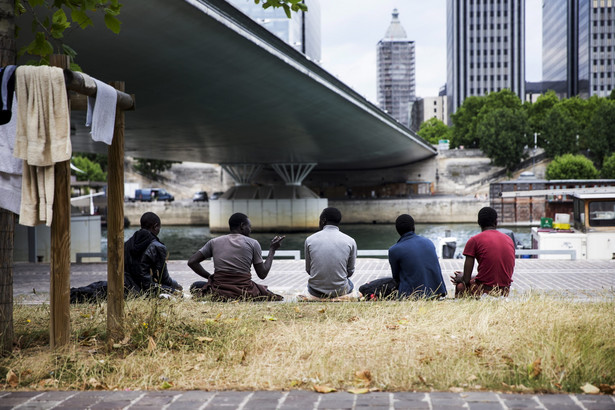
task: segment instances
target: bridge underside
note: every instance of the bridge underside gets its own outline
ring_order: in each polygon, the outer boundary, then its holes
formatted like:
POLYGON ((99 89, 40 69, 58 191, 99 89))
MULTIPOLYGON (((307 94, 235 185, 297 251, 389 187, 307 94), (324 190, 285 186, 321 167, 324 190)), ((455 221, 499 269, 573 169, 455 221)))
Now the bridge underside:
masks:
MULTIPOLYGON (((126 155, 149 158, 212 163, 242 163, 259 164, 290 163, 317 164, 315 170, 341 170, 389 168, 415 162, 435 155, 436 151, 427 143, 297 51, 222 0, 150 0, 146 3, 125 1, 121 12, 122 32, 117 36, 106 29, 102 21, 95 21, 95 29, 73 31, 65 41, 79 52, 77 60, 84 72, 104 81, 125 80, 127 92, 136 94, 136 110, 126 114, 126 155)), ((74 114, 74 151, 105 152, 107 147, 90 139, 80 114, 74 114)), ((17 22, 25 27, 28 22, 17 22)))

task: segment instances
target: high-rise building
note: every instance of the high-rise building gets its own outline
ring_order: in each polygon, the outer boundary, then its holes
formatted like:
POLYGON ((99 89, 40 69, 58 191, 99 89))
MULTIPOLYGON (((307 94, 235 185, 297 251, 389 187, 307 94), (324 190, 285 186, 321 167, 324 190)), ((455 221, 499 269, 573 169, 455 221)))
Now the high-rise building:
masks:
POLYGON ((380 107, 405 126, 410 126, 410 113, 412 105, 416 98, 415 69, 415 43, 407 39, 406 33, 399 20, 399 12, 394 8, 392 15, 392 20, 383 39, 378 42, 377 49, 378 102, 380 107))
POLYGON ((609 0, 543 0, 543 51, 542 55, 543 77, 543 91, 554 90, 562 99, 577 95, 587 99, 590 95, 608 96, 615 87, 615 1, 609 0))
POLYGON ((286 15, 282 8, 272 8, 264 9, 261 4, 255 4, 254 0, 226 0, 231 4, 299 51, 306 55, 312 60, 320 63, 321 59, 321 34, 320 11, 319 0, 303 0, 308 8, 308 12, 293 12, 290 19, 286 15))
POLYGON ((525 95, 525 0, 447 0, 447 92, 449 108, 449 115, 454 113, 468 96, 481 96, 506 88, 511 90, 523 100, 525 95))

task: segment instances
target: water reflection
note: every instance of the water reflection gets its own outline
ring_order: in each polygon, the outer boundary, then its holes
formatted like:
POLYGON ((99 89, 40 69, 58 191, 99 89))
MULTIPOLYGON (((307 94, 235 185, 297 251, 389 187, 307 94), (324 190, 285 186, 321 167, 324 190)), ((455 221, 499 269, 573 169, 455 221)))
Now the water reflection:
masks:
MULTIPOLYGON (((217 233, 212 234, 206 226, 191 227, 187 226, 167 226, 163 225, 159 237, 166 245, 170 252, 170 259, 175 260, 187 260, 192 254, 206 243, 210 238, 222 235, 217 233)), ((376 249, 387 249, 395 243, 399 237, 393 224, 371 225, 358 224, 354 225, 342 225, 340 230, 355 239, 359 249, 369 250, 376 249)), ((472 236, 480 232, 480 228, 475 224, 416 224, 416 230, 417 234, 427 237, 437 245, 438 239, 444 237, 447 230, 451 231, 450 235, 457 239, 456 255, 461 255, 466 242, 472 236)), ((281 249, 292 250, 300 250, 303 256, 304 240, 312 233, 287 233, 281 249)), ((527 248, 530 244, 530 229, 521 227, 512 229, 517 237, 527 248)), ((258 240, 264 250, 268 249, 270 240, 277 233, 253 233, 252 237, 258 240)), ((138 228, 133 226, 124 230, 125 240, 129 239, 138 228)), ((107 244, 107 232, 103 229, 102 236, 102 250, 106 252, 107 244)))

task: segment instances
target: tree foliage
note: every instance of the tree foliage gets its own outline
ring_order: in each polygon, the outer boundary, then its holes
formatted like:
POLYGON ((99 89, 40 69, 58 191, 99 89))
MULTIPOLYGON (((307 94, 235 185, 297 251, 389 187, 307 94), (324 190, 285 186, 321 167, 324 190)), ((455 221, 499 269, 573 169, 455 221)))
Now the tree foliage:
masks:
POLYGON ((71 174, 76 176, 78 181, 107 181, 107 173, 102 170, 101 165, 92 161, 88 158, 81 156, 73 156, 71 161, 75 167, 79 168, 82 172, 78 172, 74 170, 71 170, 71 174))
POLYGON ((600 171, 601 175, 602 178, 609 179, 615 179, 615 153, 612 153, 610 156, 606 157, 603 163, 602 167, 600 171))
POLYGON ((418 132, 417 132, 419 136, 427 141, 432 144, 438 144, 439 140, 444 139, 449 139, 449 135, 450 131, 449 127, 440 120, 434 117, 422 123, 418 132))
POLYGON ((457 147, 464 146, 467 148, 477 148, 479 144, 479 141, 476 134, 477 118, 479 113, 485 102, 484 97, 470 96, 464 100, 463 104, 458 109, 451 117, 453 126, 451 136, 451 147, 457 147))
POLYGON ((504 167, 509 171, 513 170, 520 162, 524 155, 524 148, 527 143, 527 134, 529 130, 527 118, 527 114, 523 110, 519 109, 515 110, 510 108, 498 108, 483 114, 477 128, 477 132, 480 136, 480 149, 491 159, 493 164, 504 167))
POLYGON ((134 169, 141 174, 151 179, 156 180, 160 178, 162 172, 169 170, 174 163, 180 163, 176 161, 160 160, 153 159, 135 158, 135 162, 134 169))
POLYGON ((555 92, 552 90, 538 97, 535 103, 528 103, 526 106, 529 118, 528 119, 530 128, 532 132, 543 134, 544 122, 549 111, 560 101, 555 92))
POLYGON ((571 117, 567 109, 558 104, 553 107, 546 115, 543 121, 543 129, 541 135, 543 143, 541 144, 543 147, 547 156, 551 158, 565 154, 570 153, 574 154, 578 153, 577 140, 577 136, 580 132, 578 123, 571 117))
POLYGON ((599 174, 591 160, 590 160, 582 155, 565 154, 557 157, 548 165, 545 176, 548 180, 567 179, 597 179, 599 174))
POLYGON ((615 151, 615 102, 609 102, 600 105, 594 113, 587 129, 588 139, 588 146, 591 156, 598 165, 602 164, 603 159, 615 151))
MULTIPOLYGON (((308 10, 307 6, 303 2, 303 0, 263 0, 262 5, 264 9, 271 7, 277 8, 282 7, 284 10, 287 17, 290 18, 291 16, 291 11, 295 12, 300 11, 306 11, 308 10)), ((255 4, 259 4, 262 0, 254 0, 255 4)))

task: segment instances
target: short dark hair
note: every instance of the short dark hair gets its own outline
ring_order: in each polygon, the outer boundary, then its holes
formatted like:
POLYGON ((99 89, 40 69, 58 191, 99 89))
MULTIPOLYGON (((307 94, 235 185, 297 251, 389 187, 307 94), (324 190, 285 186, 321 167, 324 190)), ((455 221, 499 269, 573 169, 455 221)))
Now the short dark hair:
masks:
POLYGON ((415 232, 415 222, 413 218, 408 214, 403 214, 398 216, 395 223, 397 232, 401 236, 408 232, 415 232))
POLYGON ((489 227, 493 226, 494 228, 497 224, 497 212, 494 208, 488 207, 483 207, 478 214, 478 223, 481 228, 489 227))
POLYGON ((230 230, 232 230, 240 227, 242 223, 247 223, 248 221, 248 216, 242 213, 235 213, 230 217, 228 222, 230 230))
POLYGON ((323 210, 321 214, 321 218, 324 218, 325 222, 329 222, 334 225, 339 225, 342 219, 342 215, 341 213, 337 208, 333 207, 328 207, 323 210))
POLYGON ((160 218, 155 213, 151 212, 146 212, 141 216, 140 221, 141 228, 146 229, 148 230, 153 228, 156 224, 160 224, 161 222, 160 218))

